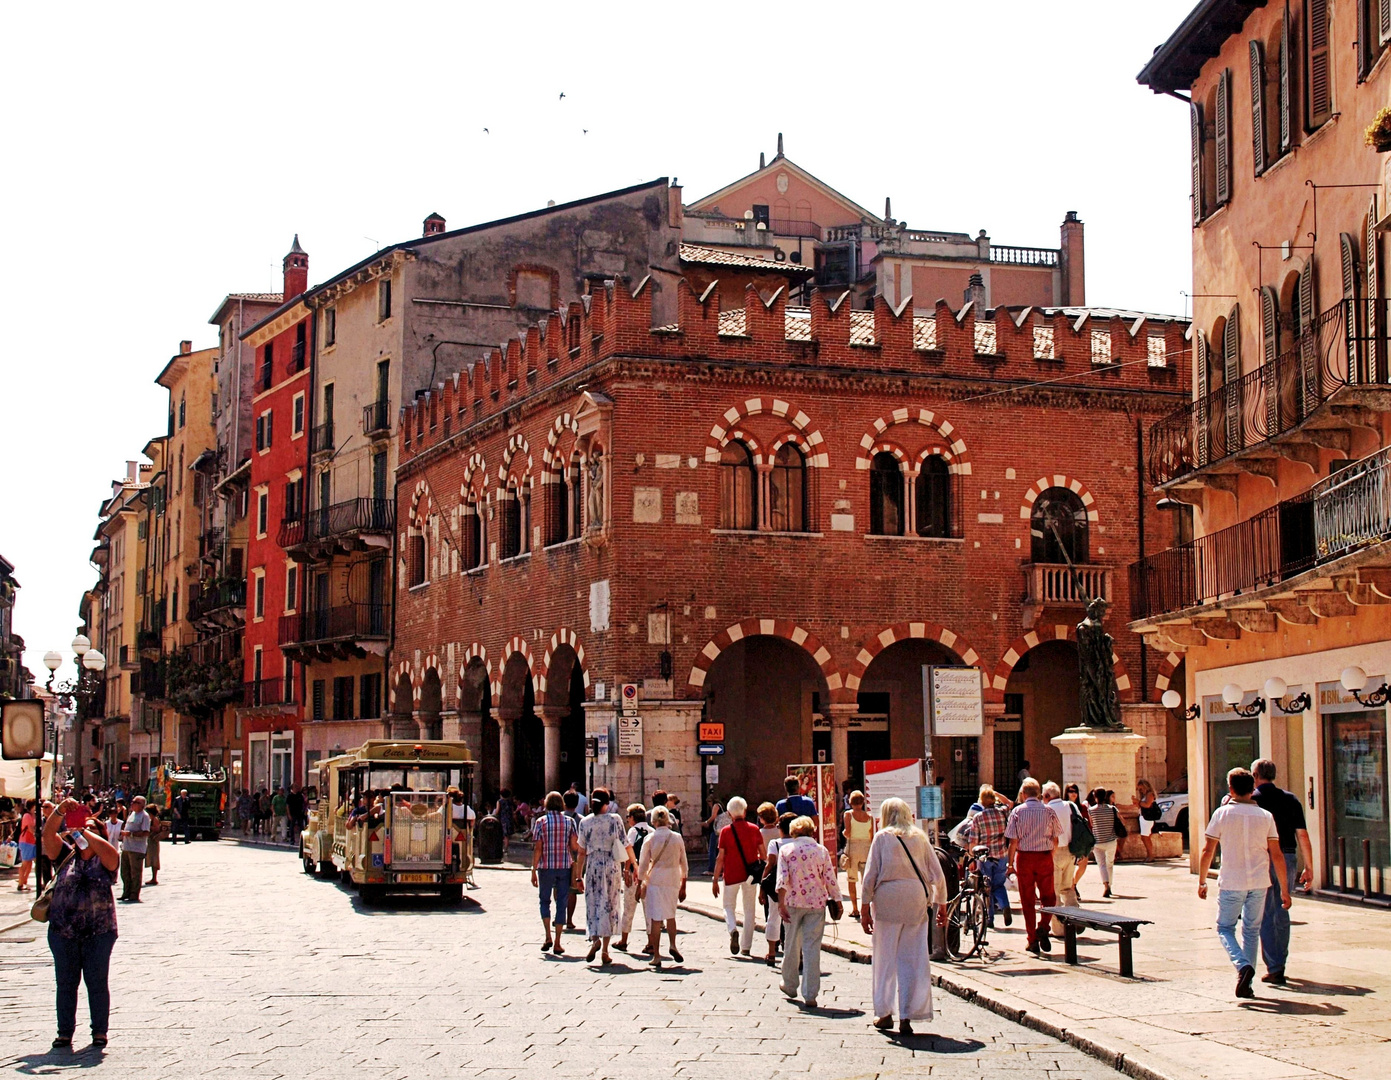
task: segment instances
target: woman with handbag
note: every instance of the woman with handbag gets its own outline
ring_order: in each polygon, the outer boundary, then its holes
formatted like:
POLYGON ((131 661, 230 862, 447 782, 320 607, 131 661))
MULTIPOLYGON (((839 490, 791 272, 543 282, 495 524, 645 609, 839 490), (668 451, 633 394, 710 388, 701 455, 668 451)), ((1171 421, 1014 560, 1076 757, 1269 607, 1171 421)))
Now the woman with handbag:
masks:
POLYGON ((655 969, 661 968, 660 944, 663 927, 668 931, 671 958, 679 964, 684 960, 676 945, 676 913, 679 902, 684 901, 689 868, 683 839, 672 831, 670 814, 665 806, 657 806, 650 811, 649 820, 654 829, 643 844, 638 873, 638 896, 642 901, 649 928, 650 965, 655 969))
POLYGON ((884 1032, 892 1029, 896 1003, 900 1034, 913 1035, 912 1021, 933 1019, 930 964, 929 919, 935 914, 939 925, 945 925, 946 879, 931 843, 915 821, 912 809, 902 799, 888 799, 880 806, 880 830, 872 841, 863 879, 862 926, 873 938, 872 972, 874 1027, 884 1032))
POLYGON ((810 816, 799 816, 791 823, 791 843, 779 846, 776 877, 780 916, 786 928, 786 942, 782 968, 781 989, 788 998, 795 999, 798 993, 798 965, 801 965, 801 995, 807 1008, 815 1008, 820 987, 820 952, 827 914, 837 921, 842 911, 837 873, 829 852, 816 840, 817 824, 810 816))
POLYGON ((36 823, 36 801, 31 799, 25 802, 20 825, 18 844, 18 854, 20 866, 17 888, 19 892, 30 891, 28 882, 37 853, 36 823))
POLYGON ((1148 780, 1142 779, 1137 781, 1135 802, 1139 812, 1139 832, 1146 851, 1146 863, 1153 860, 1153 844, 1152 835, 1154 824, 1161 819, 1162 813, 1158 807, 1154 789, 1148 780))
MULTIPOLYGON (((57 1035, 52 1044, 54 1048, 71 1048, 75 1026, 79 983, 86 980, 93 1045, 106 1046, 110 1005, 108 978, 110 958, 118 933, 113 888, 121 857, 100 827, 89 821, 83 829, 70 831, 71 849, 57 868, 53 880, 30 912, 37 921, 48 921, 48 944, 54 957, 57 992, 57 1035)), ((42 851, 51 860, 57 861, 67 847, 61 830, 67 813, 80 805, 66 798, 45 821, 42 851)))
POLYGON ((746 820, 747 801, 736 795, 729 800, 727 806, 731 821, 721 832, 717 842, 718 850, 712 883, 712 894, 719 899, 722 883, 724 887, 723 904, 731 954, 750 956, 755 926, 755 906, 765 868, 763 856, 763 839, 758 827, 746 820), (737 923, 737 908, 742 897, 743 919, 742 934, 737 923))

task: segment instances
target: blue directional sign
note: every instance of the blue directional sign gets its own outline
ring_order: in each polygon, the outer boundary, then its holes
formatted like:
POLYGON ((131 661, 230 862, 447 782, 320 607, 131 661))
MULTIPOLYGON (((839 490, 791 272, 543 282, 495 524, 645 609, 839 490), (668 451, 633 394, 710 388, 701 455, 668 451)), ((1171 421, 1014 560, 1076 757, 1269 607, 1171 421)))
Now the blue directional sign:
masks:
POLYGON ((702 756, 719 756, 725 753, 724 743, 702 743, 698 745, 698 754, 702 756))

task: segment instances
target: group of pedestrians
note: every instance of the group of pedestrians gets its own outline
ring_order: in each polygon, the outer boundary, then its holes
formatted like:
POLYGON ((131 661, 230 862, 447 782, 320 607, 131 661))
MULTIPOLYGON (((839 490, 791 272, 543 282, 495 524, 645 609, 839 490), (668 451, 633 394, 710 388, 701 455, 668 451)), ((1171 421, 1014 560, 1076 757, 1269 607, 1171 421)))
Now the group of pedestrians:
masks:
POLYGON ((307 809, 314 796, 314 791, 294 784, 289 787, 282 786, 273 790, 264 787, 258 792, 240 788, 235 799, 235 808, 242 836, 258 836, 282 842, 297 842, 299 835, 307 825, 307 809))

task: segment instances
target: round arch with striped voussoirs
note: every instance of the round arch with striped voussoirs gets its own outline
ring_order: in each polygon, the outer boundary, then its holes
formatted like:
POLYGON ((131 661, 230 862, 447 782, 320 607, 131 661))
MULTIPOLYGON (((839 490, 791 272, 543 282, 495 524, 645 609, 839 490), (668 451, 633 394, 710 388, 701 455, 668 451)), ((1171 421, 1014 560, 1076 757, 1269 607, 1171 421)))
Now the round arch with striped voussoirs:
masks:
MULTIPOLYGON (((1065 624, 1052 624, 1028 632, 1015 640, 1006 651, 992 673, 987 693, 987 700, 1001 703, 1011 673, 1022 657, 1032 649, 1046 641, 1061 640, 1076 642, 1076 627, 1065 624)), ((1135 693, 1125 664, 1113 650, 1112 663, 1120 700, 1128 702, 1135 700, 1135 693)))
POLYGON ((843 679, 830 652, 815 635, 790 620, 753 617, 745 619, 728 627, 714 636, 697 655, 688 677, 688 685, 698 691, 702 690, 711 667, 722 652, 738 641, 755 636, 771 636, 785 639, 805 650, 821 670, 830 691, 839 691, 843 685, 843 679))

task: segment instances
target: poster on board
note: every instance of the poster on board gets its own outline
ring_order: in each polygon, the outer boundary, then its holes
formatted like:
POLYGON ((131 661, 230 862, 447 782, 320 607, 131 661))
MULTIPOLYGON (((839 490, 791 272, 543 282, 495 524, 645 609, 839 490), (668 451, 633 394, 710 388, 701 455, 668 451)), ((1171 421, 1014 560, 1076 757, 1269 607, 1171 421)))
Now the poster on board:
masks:
POLYGON ((925 735, 938 737, 981 736, 983 732, 983 695, 980 668, 970 667, 924 666, 922 670, 924 689, 925 735))
POLYGON ((836 789, 833 764, 804 764, 788 766, 787 775, 798 779, 800 793, 815 801, 818 811, 817 817, 821 844, 830 852, 835 853, 838 849, 837 835, 838 831, 836 789))
POLYGON ((865 761, 864 766, 867 809, 877 822, 880 816, 880 807, 888 798, 901 798, 911 807, 917 806, 917 788, 923 784, 923 770, 921 759, 892 759, 879 761, 865 761))

